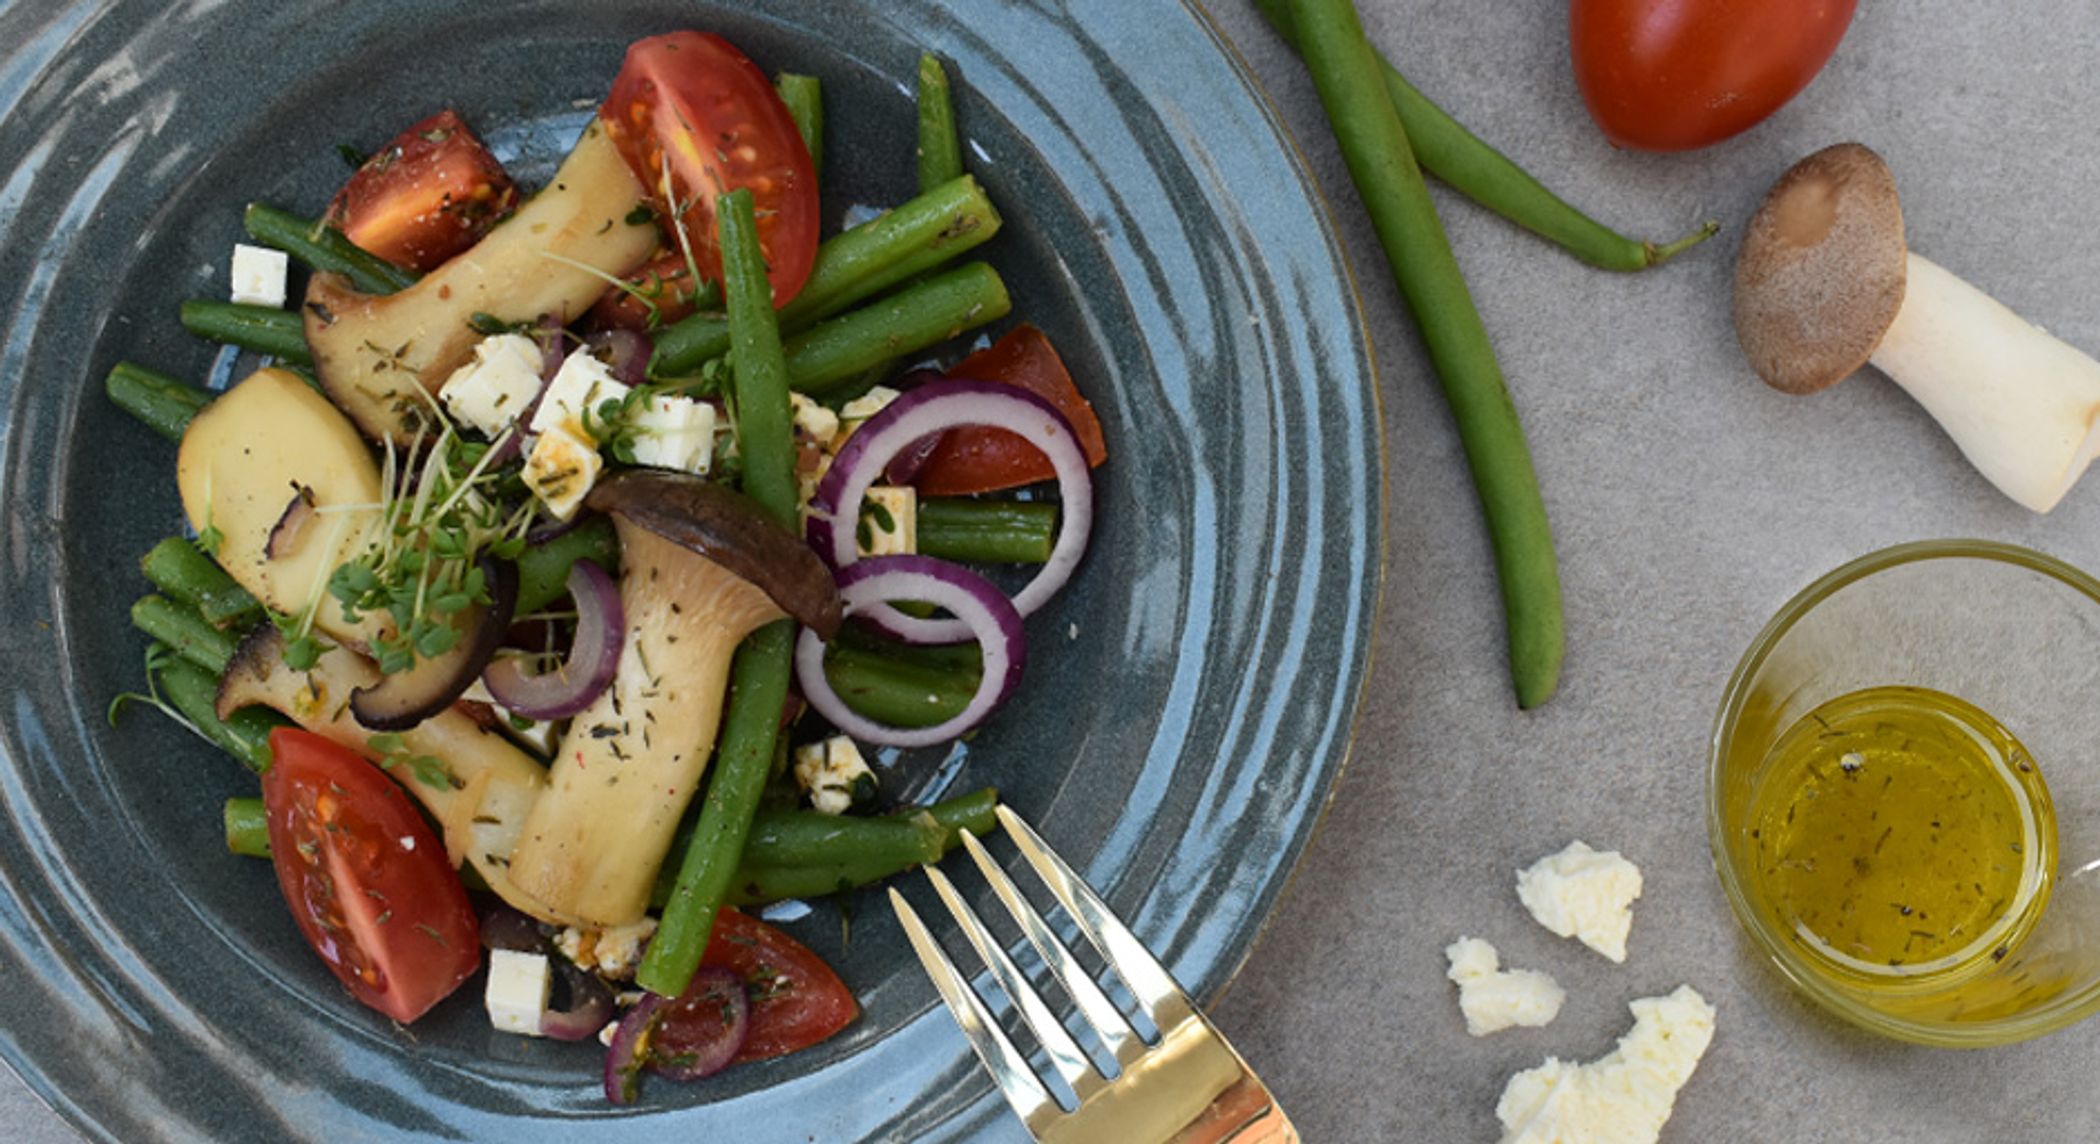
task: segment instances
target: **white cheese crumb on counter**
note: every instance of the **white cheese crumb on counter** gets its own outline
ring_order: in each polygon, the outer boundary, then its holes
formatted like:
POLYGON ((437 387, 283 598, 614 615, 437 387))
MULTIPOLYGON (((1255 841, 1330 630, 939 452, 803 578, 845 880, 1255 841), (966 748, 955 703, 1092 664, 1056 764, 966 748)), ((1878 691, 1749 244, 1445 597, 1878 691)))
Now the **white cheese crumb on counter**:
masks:
POLYGON ((540 390, 542 357, 538 342, 521 334, 502 334, 482 339, 475 347, 473 360, 455 369, 441 388, 440 397, 452 417, 493 439, 520 416, 540 390))
POLYGON ((549 1000, 551 988, 551 965, 544 954, 499 949, 490 951, 485 999, 492 1026, 500 1031, 530 1036, 541 1036, 541 1021, 549 1000))
POLYGON ((288 256, 283 251, 246 244, 236 244, 233 249, 230 270, 230 300, 235 303, 283 309, 287 296, 288 256))
POLYGON ((1588 1064, 1573 1064, 1549 1057, 1542 1066, 1515 1074, 1508 1082, 1495 1110, 1505 1130, 1501 1144, 1655 1144, 1673 1108, 1676 1095, 1691 1076, 1715 1033, 1715 1010, 1690 986, 1682 986, 1667 996, 1638 999, 1629 1004, 1636 1022, 1610 1055, 1588 1064))
POLYGON ((1540 924, 1560 937, 1574 937, 1615 963, 1624 963, 1632 920, 1631 905, 1642 893, 1642 875, 1636 866, 1615 851, 1597 852, 1578 839, 1560 852, 1543 858, 1518 874, 1517 889, 1521 902, 1540 924))
POLYGON ((801 746, 795 751, 794 776, 799 786, 809 794, 813 810, 819 813, 837 815, 852 809, 855 785, 864 780, 874 782, 874 775, 855 743, 848 736, 836 735, 821 741, 801 746))
POLYGON ((551 514, 562 520, 570 519, 581 505, 603 468, 603 460, 590 440, 557 425, 540 433, 526 459, 522 473, 523 482, 545 505, 551 514))
POLYGON ((1546 1025, 1558 1015, 1566 995, 1552 977, 1542 972, 1526 970, 1500 971, 1498 951, 1485 940, 1462 936, 1444 951, 1450 964, 1447 976, 1460 987, 1459 1003, 1469 1033, 1477 1038, 1512 1026, 1535 1027, 1546 1025))

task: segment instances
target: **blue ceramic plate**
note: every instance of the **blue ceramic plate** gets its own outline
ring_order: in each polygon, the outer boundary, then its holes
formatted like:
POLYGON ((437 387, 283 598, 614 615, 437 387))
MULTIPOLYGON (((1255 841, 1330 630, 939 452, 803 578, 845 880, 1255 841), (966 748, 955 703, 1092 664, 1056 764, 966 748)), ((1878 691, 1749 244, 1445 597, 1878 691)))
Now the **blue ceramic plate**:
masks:
POLYGON ((0 680, 0 1054, 89 1135, 113 1140, 636 1139, 941 1139, 1017 1133, 874 895, 850 903, 850 931, 827 905, 793 928, 835 964, 866 1007, 863 1021, 820 1049, 686 1086, 651 1084, 641 1105, 614 1110, 599 1097, 597 1049, 496 1035, 468 997, 403 1030, 350 1002, 300 942, 265 865, 224 853, 218 808, 255 785, 242 769, 146 710, 106 723, 111 695, 140 685, 142 638, 127 626, 138 553, 181 527, 170 447, 106 402, 99 381, 120 358, 203 379, 214 355, 176 326, 180 299, 221 294, 241 206, 252 198, 315 212, 344 175, 336 143, 370 147, 440 106, 456 106, 528 175, 542 174, 615 73, 627 41, 693 22, 723 32, 766 67, 820 75, 829 108, 827 211, 908 198, 913 177, 910 78, 922 47, 952 61, 970 163, 1010 221, 988 252, 1014 291, 1017 315, 1046 328, 1102 414, 1114 456, 1101 474, 1099 535, 1076 583, 1030 625, 1036 646, 1022 696, 959 757, 901 768, 895 785, 928 792, 992 782, 1093 880, 1196 994, 1214 997, 1247 952, 1315 823, 1345 754, 1379 588, 1381 439, 1358 309, 1324 213, 1263 99, 1207 21, 1180 5, 1077 0, 1067 5, 926 0, 696 10, 692 5, 124 2, 0 5, 0 680))

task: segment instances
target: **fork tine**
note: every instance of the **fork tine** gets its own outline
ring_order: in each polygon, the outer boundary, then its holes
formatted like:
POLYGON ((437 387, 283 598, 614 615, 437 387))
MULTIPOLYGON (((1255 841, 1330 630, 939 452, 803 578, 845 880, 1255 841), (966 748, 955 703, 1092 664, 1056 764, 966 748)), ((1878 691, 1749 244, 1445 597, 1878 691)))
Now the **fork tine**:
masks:
POLYGON ((1056 1017, 945 875, 937 867, 926 866, 925 873, 1004 992, 1012 999, 1026 1024, 1042 1044, 1059 1075, 1082 1100, 1101 1080, 1062 1022, 1056 1017))
POLYGON ((1113 970, 1129 985, 1143 1012, 1162 1029, 1193 1009, 1192 1002, 1162 965, 1076 872, 1020 817, 1002 804, 994 809, 1020 851, 1113 970))
POLYGON ((922 964, 962 1032, 1011 1107, 1027 1123, 1056 1104, 1026 1062, 947 957, 911 905, 894 886, 889 889, 889 898, 922 964))
POLYGON ((1118 1065, 1126 1070, 1146 1049, 1121 1012, 1077 962, 1038 913, 970 831, 960 831, 961 841, 1014 920, 1019 924, 1060 983, 1101 1038, 1118 1065))

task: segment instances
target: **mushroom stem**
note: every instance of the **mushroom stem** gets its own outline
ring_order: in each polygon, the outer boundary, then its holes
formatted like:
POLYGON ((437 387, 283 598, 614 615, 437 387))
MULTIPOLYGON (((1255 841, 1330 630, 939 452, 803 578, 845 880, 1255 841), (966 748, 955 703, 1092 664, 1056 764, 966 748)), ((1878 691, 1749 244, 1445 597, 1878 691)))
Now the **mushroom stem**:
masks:
POLYGON ((2100 446, 2100 362, 2022 319, 2011 310, 1933 262, 1912 253, 1907 258, 1907 283, 1899 312, 1869 361, 1898 383, 1938 421, 1966 457, 1993 484, 2024 507, 2041 514, 2050 511, 2085 471, 2100 446))

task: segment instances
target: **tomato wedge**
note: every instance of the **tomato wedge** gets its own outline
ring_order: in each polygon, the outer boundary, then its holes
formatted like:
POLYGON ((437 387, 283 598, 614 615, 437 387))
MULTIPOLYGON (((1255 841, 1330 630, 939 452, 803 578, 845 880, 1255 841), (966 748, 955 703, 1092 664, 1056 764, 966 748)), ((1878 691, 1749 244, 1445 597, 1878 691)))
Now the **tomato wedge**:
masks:
POLYGON ((516 187, 503 167, 454 111, 446 109, 410 127, 363 164, 339 192, 324 216, 359 247, 388 261, 419 271, 429 271, 472 245, 517 204, 516 187))
MULTIPOLYGON (((1092 407, 1079 392, 1053 346, 1041 331, 1024 323, 992 345, 965 358, 946 373, 950 376, 1016 385, 1052 403, 1070 423, 1090 465, 1098 467, 1108 456, 1101 426, 1092 407)), ((947 431, 911 482, 922 495, 964 495, 1015 488, 1055 478, 1047 457, 1019 436, 1000 429, 965 427, 947 431)))
POLYGON ((401 1023, 413 1022, 473 974, 480 961, 478 918, 439 838, 395 782, 349 749, 302 729, 280 727, 269 735, 273 762, 262 781, 273 860, 281 890, 304 937, 356 999, 401 1023))
POLYGON ((793 118, 762 70, 720 36, 680 30, 633 43, 600 113, 609 135, 654 202, 676 249, 682 232, 703 278, 719 282, 721 272, 714 214, 715 197, 732 189, 747 188, 753 196, 758 231, 776 307, 794 298, 808 276, 818 244, 820 218, 814 167, 793 118))
POLYGON ((661 252, 627 278, 629 288, 607 292, 590 310, 590 317, 597 326, 647 331, 674 322, 694 312, 695 289, 690 267, 682 251, 661 252))
POLYGON ((781 1056, 824 1041, 851 1023, 859 1014, 858 1004, 832 969, 817 955, 780 930, 726 906, 718 914, 701 965, 726 968, 744 980, 749 1000, 748 1033, 734 1061, 755 1061, 781 1056))

